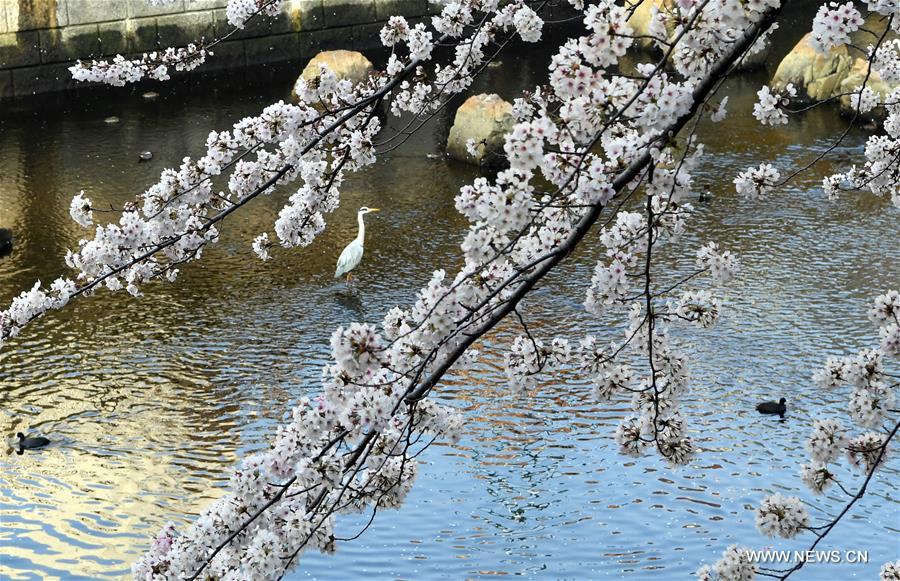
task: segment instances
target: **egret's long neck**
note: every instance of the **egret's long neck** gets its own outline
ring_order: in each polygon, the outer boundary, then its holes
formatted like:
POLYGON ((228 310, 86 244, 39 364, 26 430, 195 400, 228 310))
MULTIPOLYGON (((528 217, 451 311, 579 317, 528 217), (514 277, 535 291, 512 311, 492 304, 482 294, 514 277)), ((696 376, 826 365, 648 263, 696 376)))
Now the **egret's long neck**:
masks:
POLYGON ((364 242, 365 229, 364 220, 364 213, 360 212, 358 214, 358 225, 359 229, 358 230, 357 241, 361 246, 364 242))

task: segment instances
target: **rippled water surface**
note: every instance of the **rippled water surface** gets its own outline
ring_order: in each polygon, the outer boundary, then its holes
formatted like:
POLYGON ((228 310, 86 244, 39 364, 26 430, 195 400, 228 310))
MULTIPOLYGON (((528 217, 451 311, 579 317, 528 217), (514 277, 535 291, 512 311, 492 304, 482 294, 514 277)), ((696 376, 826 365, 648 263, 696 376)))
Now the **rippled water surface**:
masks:
MULTIPOLYGON (((853 133, 836 157, 766 201, 737 199, 729 180, 742 167, 768 158, 784 169, 812 160, 844 126, 833 110, 814 110, 786 128, 762 129, 748 116, 754 93, 764 75, 741 78, 727 86, 734 124, 701 128, 700 136, 712 155, 699 172, 701 187, 715 194, 691 222, 683 249, 715 239, 741 256, 742 278, 727 295, 725 319, 713 330, 679 335, 693 354, 693 386, 686 404, 701 450, 689 468, 672 470, 654 458, 634 460, 618 455, 611 435, 629 403, 594 404, 584 377, 553 376, 528 394, 509 393, 499 364, 509 327, 487 339, 479 368, 452 377, 435 396, 462 409, 468 419, 466 438, 457 446, 435 445, 424 455, 419 480, 402 510, 382 513, 361 539, 340 546, 337 556, 307 555, 291 579, 456 579, 519 575, 529 578, 681 579, 734 542, 762 548, 772 543, 755 532, 752 510, 763 495, 774 490, 802 495, 815 518, 836 514, 840 497, 813 498, 800 487, 797 469, 812 418, 843 416, 847 392, 818 390, 808 379, 812 368, 828 356, 868 346, 878 338, 864 317, 870 297, 898 283, 898 213, 887 201, 862 193, 827 202, 817 184, 821 175, 859 160, 863 135, 853 133), (757 400, 785 395, 791 408, 784 421, 759 417, 752 409, 757 400)), ((248 241, 271 225, 287 191, 259 200, 225 225, 221 242, 201 262, 187 267, 176 285, 153 285, 142 299, 99 293, 35 324, 0 352, 0 431, 6 437, 25 429, 49 435, 55 442, 42 452, 16 456, 8 446, 0 455, 0 578, 121 578, 165 521, 183 522, 220 493, 238 456, 262 447, 299 397, 316 392, 332 328, 356 320, 377 321, 394 304, 407 304, 435 267, 456 268, 465 223, 453 208, 453 195, 476 171, 438 158, 451 120, 445 111, 424 131, 349 182, 326 232, 309 249, 279 252, 265 265, 252 257, 248 241), (365 204, 385 210, 369 221, 366 255, 354 293, 331 279, 338 250, 355 235, 355 210, 365 204)), ((170 89, 157 102, 142 101, 139 91, 119 90, 112 105, 89 95, 73 95, 57 103, 23 103, 0 114, 0 226, 13 228, 17 237, 14 254, 0 261, 0 305, 38 279, 50 281, 64 271, 63 253, 77 243, 80 232, 67 216, 68 200, 82 188, 96 201, 120 204, 150 184, 160 170, 198 152, 206 134, 289 94, 293 68, 245 83, 240 76, 170 89), (136 163, 142 149, 155 152, 151 163, 136 163)), ((798 579, 875 578, 882 562, 899 557, 900 509, 891 468, 876 477, 868 495, 824 543, 824 548, 869 549, 870 564, 808 566, 798 579)), ((579 308, 599 249, 594 236, 528 299, 527 314, 537 332, 576 339, 586 330, 609 338, 621 333, 621 320, 593 320, 579 308)), ((507 58, 513 67, 490 69, 478 85, 512 99, 517 88, 535 83, 541 60, 507 58)), ((340 535, 352 536, 364 522, 347 518, 340 523, 340 535)), ((684 268, 688 260, 671 253, 660 267, 684 268)), ((809 538, 776 546, 806 548, 809 538)))

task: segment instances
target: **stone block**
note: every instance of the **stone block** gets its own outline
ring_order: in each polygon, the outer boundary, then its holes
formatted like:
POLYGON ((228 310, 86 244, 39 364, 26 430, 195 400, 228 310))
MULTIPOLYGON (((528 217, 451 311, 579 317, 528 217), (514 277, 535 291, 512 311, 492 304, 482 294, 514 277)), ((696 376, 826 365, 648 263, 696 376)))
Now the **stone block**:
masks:
POLYGON ((193 42, 197 42, 204 38, 207 43, 216 38, 212 12, 191 12, 182 14, 162 16, 157 18, 157 39, 161 47, 181 47, 193 42))
POLYGON ((158 48, 157 39, 157 27, 156 18, 151 17, 136 19, 130 19, 125 22, 128 51, 135 53, 155 50, 158 48))
MULTIPOLYGON (((295 31, 294 23, 288 12, 283 11, 273 18, 264 14, 259 14, 246 23, 244 28, 235 32, 229 39, 244 39, 286 33, 295 31)), ((221 37, 232 32, 234 28, 227 20, 225 9, 214 10, 215 33, 216 37, 221 37)))
POLYGON ((95 58, 101 54, 99 37, 97 24, 85 24, 44 30, 39 30, 39 36, 41 59, 43 63, 55 63, 82 59, 95 58))
POLYGON ((66 0, 0 0, 0 21, 0 33, 4 28, 9 31, 17 31, 34 30, 60 27, 68 24, 66 5, 66 0))
POLYGON ((320 29, 324 27, 324 17, 323 0, 299 0, 290 4, 288 9, 288 13, 293 23, 294 30, 304 31, 320 29))
POLYGON ((100 51, 102 55, 109 55, 122 54, 128 51, 127 27, 125 22, 109 22, 98 24, 98 36, 100 40, 100 51))
POLYGON ((227 6, 228 0, 193 0, 186 3, 185 9, 189 11, 194 10, 211 10, 219 8, 224 8, 227 6))
POLYGON ((127 9, 126 0, 67 0, 67 5, 69 24, 77 24, 94 23, 121 20, 127 18, 127 9))
POLYGON ((0 34, 0 69, 40 64, 39 31, 23 31, 0 34))
POLYGON ((379 21, 386 21, 392 16, 399 15, 407 18, 421 16, 428 14, 428 0, 375 0, 376 10, 376 16, 379 21))
POLYGON ((169 3, 154 5, 146 0, 126 0, 127 16, 130 18, 154 16, 181 13, 186 10, 184 0, 175 0, 169 3))
POLYGON ((44 93, 70 90, 76 86, 77 82, 73 80, 66 63, 12 69, 14 94, 18 97, 29 96, 44 93))
POLYGON ((300 47, 301 55, 304 59, 311 58, 316 54, 324 50, 347 49, 351 49, 353 44, 352 33, 352 27, 344 27, 340 28, 330 28, 319 30, 300 32, 300 47))
POLYGON ((62 27, 67 26, 71 24, 68 17, 68 4, 69 0, 55 0, 56 4, 56 18, 58 26, 62 27))
POLYGON ((289 33, 278 35, 244 40, 246 65, 251 66, 285 61, 299 58, 300 52, 299 33, 289 33))
POLYGON ((199 71, 204 72, 216 71, 228 69, 239 69, 245 66, 245 52, 244 41, 240 40, 229 40, 215 46, 212 50, 214 54, 208 57, 206 63, 203 64, 199 71))
POLYGON ((10 98, 14 96, 13 79, 11 70, 0 70, 0 100, 10 98))
POLYGON ((380 32, 384 25, 383 22, 364 24, 352 26, 352 43, 353 49, 358 51, 374 49, 383 47, 380 38, 380 32))
POLYGON ((324 21, 326 28, 332 28, 360 24, 369 23, 377 21, 375 0, 327 0, 323 1, 324 21))

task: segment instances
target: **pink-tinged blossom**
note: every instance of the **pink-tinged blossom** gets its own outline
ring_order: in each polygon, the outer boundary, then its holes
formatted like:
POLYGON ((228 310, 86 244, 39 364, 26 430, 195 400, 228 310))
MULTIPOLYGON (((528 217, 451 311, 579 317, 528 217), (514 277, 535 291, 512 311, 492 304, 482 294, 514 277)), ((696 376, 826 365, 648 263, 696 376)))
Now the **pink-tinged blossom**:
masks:
POLYGON ((896 561, 888 562, 883 565, 880 571, 880 575, 879 577, 880 581, 900 581, 900 560, 896 561))
POLYGON ((811 462, 813 463, 802 464, 800 473, 802 482, 815 494, 822 494, 836 481, 835 476, 828 468, 825 464, 811 462))
POLYGON ((721 558, 712 566, 706 565, 697 571, 697 581, 752 581, 756 579, 757 567, 750 559, 750 550, 736 545, 730 545, 722 554, 721 558))
POLYGON ((739 174, 734 180, 736 191, 740 194, 750 199, 756 199, 768 195, 778 184, 780 177, 780 173, 770 164, 764 163, 755 168, 751 168, 739 174))
POLYGON ((875 432, 868 432, 854 438, 849 441, 847 445, 847 459, 851 465, 866 472, 870 472, 884 464, 891 450, 887 446, 887 438, 886 434, 875 432))
POLYGON ((845 450, 847 442, 847 437, 843 425, 836 420, 830 419, 816 420, 812 433, 806 443, 806 447, 814 461, 821 463, 827 463, 835 461, 845 450))
POLYGON ((519 9, 515 11, 513 18, 513 23, 517 32, 523 41, 531 43, 539 41, 541 37, 543 22, 534 10, 526 5, 522 5, 519 9))
POLYGON ((93 223, 93 215, 91 205, 91 200, 84 196, 84 192, 82 189, 72 200, 70 204, 69 212, 72 219, 84 228, 89 228, 93 223))
POLYGON ((824 53, 836 46, 850 43, 850 34, 858 30, 864 21, 861 15, 851 1, 841 5, 837 2, 830 2, 819 7, 812 26, 812 46, 819 51, 824 53))
POLYGON ((708 271, 714 282, 718 284, 726 284, 732 281, 737 275, 739 264, 737 257, 729 251, 720 249, 717 243, 711 242, 701 248, 697 253, 697 266, 708 271))
POLYGON ((784 538, 792 538, 808 526, 809 516, 799 497, 787 497, 777 493, 764 498, 756 513, 756 525, 759 531, 769 537, 778 536, 784 538))
POLYGON ((384 46, 391 47, 407 39, 409 32, 409 26, 406 20, 403 16, 392 16, 380 32, 380 40, 384 46))
POLYGON ((788 118, 783 109, 789 102, 790 98, 796 97, 796 90, 792 84, 788 84, 784 90, 784 96, 773 92, 768 86, 764 86, 757 92, 758 100, 754 105, 753 112, 754 116, 761 124, 775 126, 787 124, 788 118))

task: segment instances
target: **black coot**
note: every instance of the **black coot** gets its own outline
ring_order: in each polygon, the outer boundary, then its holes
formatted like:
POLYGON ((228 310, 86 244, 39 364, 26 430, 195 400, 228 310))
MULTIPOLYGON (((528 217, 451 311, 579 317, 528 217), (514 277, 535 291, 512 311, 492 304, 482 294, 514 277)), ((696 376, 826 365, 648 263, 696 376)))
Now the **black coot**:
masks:
POLYGON ((35 437, 25 437, 24 433, 19 432, 16 435, 19 440, 18 443, 20 450, 27 449, 36 449, 46 446, 51 442, 48 438, 39 436, 35 437))
POLYGON ((770 401, 761 403, 756 406, 757 411, 764 414, 776 414, 783 416, 786 411, 786 398, 781 398, 778 402, 770 401))

